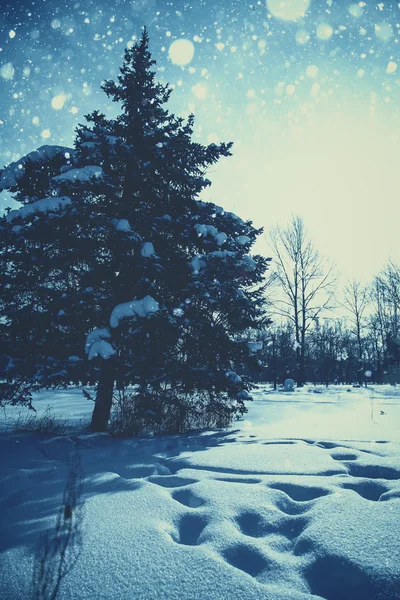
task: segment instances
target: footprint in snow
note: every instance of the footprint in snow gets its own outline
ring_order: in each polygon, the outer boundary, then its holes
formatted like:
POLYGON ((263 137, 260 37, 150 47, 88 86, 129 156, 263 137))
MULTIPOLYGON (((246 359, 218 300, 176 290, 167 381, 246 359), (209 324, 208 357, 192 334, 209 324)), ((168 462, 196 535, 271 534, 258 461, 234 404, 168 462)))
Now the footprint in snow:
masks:
POLYGON ((314 442, 312 445, 326 449, 333 449, 341 446, 337 443, 325 441, 316 441, 318 442, 314 442))
POLYGON ((307 524, 307 519, 300 517, 289 517, 283 521, 268 521, 262 516, 256 512, 245 512, 236 517, 236 522, 241 533, 247 536, 257 538, 269 535, 277 535, 282 536, 290 540, 297 538, 305 528, 307 524))
POLYGON ((258 550, 243 544, 238 544, 229 547, 223 552, 223 556, 230 565, 245 572, 254 578, 267 569, 269 564, 264 555, 258 550))
POLYGON ((178 523, 177 532, 171 536, 174 541, 179 544, 193 546, 198 545, 200 536, 208 522, 206 517, 204 515, 192 514, 185 514, 180 518, 178 523))
POLYGON ((197 496, 189 489, 177 489, 172 492, 172 498, 181 504, 188 507, 193 508, 197 508, 203 505, 205 501, 197 496))
POLYGON ((365 480, 366 481, 346 482, 342 483, 341 486, 344 489, 348 489, 353 491, 365 499, 372 501, 385 500, 386 498, 380 496, 385 496, 388 491, 387 487, 383 484, 378 482, 369 480, 365 480))
POLYGON ((281 482, 283 483, 273 483, 269 485, 270 488, 278 490, 283 492, 292 500, 298 502, 306 502, 317 499, 326 495, 330 493, 329 490, 317 487, 309 486, 305 486, 289 483, 281 482))
POLYGON ((165 488, 174 488, 183 487, 197 482, 197 480, 182 477, 173 475, 171 476, 168 475, 164 476, 154 476, 149 478, 150 482, 165 488))
POLYGON ((339 461, 354 461, 358 459, 359 458, 356 454, 352 453, 342 452, 338 452, 336 453, 332 453, 331 455, 332 459, 339 461))
POLYGON ((310 587, 311 593, 319 597, 326 598, 330 600, 354 600, 358 599, 373 600, 383 599, 392 600, 397 600, 398 596, 398 581, 393 581, 389 579, 386 581, 375 581, 368 571, 362 568, 356 563, 342 556, 330 555, 324 556, 319 556, 305 567, 304 575, 310 587))
POLYGON ((287 483, 278 483, 269 485, 270 488, 275 489, 279 492, 275 500, 275 506, 283 513, 289 516, 307 514, 311 509, 315 500, 330 493, 330 491, 321 488, 301 486, 287 483))
POLYGON ((280 441, 271 441, 263 442, 263 445, 294 445, 298 443, 298 441, 296 440, 284 440, 280 441))
POLYGON ((258 478, 239 477, 235 477, 233 476, 231 477, 217 477, 216 480, 219 481, 227 482, 231 483, 252 484, 258 484, 262 482, 262 480, 258 478))
POLYGON ((355 477, 359 477, 371 479, 377 479, 396 480, 400 479, 400 471, 396 468, 383 465, 372 465, 356 463, 351 463, 347 466, 349 475, 355 477))
POLYGON ((263 537, 268 534, 276 532, 276 528, 257 512, 250 511, 248 512, 244 512, 237 516, 235 520, 240 531, 242 534, 252 537, 263 537))

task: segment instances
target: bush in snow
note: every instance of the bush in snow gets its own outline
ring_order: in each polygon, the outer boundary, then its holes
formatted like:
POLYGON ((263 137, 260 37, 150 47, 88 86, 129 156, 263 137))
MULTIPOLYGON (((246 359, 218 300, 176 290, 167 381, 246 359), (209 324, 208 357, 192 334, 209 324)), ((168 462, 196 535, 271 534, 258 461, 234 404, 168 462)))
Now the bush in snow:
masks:
POLYGON ((138 394, 134 388, 127 387, 115 392, 109 427, 109 434, 116 437, 123 437, 141 434, 150 435, 183 433, 188 430, 228 426, 232 419, 232 411, 224 396, 220 397, 211 397, 208 392, 199 390, 193 394, 181 394, 171 389, 165 389, 163 394, 152 394, 150 390, 148 395, 138 394))
MULTIPOLYGON (((205 176, 206 169, 230 154, 231 143, 203 145, 192 141, 194 118, 191 114, 186 122, 165 109, 172 89, 156 82, 148 46, 148 36, 145 30, 139 42, 127 51, 117 82, 109 81, 102 86, 107 95, 122 108, 118 118, 110 119, 96 111, 86 117, 86 124, 79 126, 74 150, 64 152, 64 163, 57 174, 50 173, 35 189, 34 202, 1 220, 0 233, 4 240, 4 278, 6 293, 2 303, 4 333, 9 343, 4 361, 12 358, 20 371, 41 385, 59 385, 69 381, 98 382, 92 427, 97 430, 107 429, 114 389, 129 390, 129 419, 132 414, 132 431, 181 431, 197 427, 226 424, 237 414, 242 414, 252 385, 249 377, 232 376, 236 365, 258 364, 243 332, 265 325, 263 279, 269 259, 248 253, 261 231, 215 204, 199 201, 199 193, 211 183, 205 176)), ((28 187, 24 178, 24 198, 28 187)))
POLYGON ((20 433, 24 432, 37 433, 50 433, 56 435, 61 435, 65 433, 67 428, 67 421, 57 418, 52 412, 51 408, 49 406, 42 415, 38 416, 36 413, 27 415, 19 415, 13 424, 13 430, 20 433))

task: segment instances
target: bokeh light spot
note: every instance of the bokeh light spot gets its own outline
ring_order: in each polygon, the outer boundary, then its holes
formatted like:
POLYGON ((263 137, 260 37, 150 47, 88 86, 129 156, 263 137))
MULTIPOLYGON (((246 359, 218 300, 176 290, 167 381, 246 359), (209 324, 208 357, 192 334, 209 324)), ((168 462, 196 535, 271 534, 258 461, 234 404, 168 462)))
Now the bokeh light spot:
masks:
POLYGON ((391 24, 384 22, 383 22, 379 24, 376 24, 374 28, 376 37, 382 41, 387 42, 393 37, 393 29, 391 24))
POLYGON ((333 32, 333 28, 327 23, 321 23, 317 26, 316 33, 316 34, 319 40, 325 41, 329 40, 332 36, 333 32))
POLYGON ((194 47, 193 43, 189 40, 183 39, 173 41, 169 49, 169 56, 172 62, 177 65, 182 66, 189 64, 193 58, 194 54, 194 47))
POLYGON ((58 110, 62 109, 64 105, 66 100, 66 96, 62 94, 54 97, 53 98, 51 102, 51 105, 53 109, 58 110))
POLYGON ((310 34, 305 30, 300 30, 296 32, 295 38, 297 43, 301 45, 303 45, 307 43, 310 39, 310 34))
POLYGON ((284 20, 292 21, 296 21, 304 16, 310 4, 310 0, 267 0, 266 4, 269 11, 274 17, 284 20))
POLYGON ((198 99, 203 100, 207 98, 207 92, 208 94, 207 86, 201 83, 197 83, 192 89, 193 94, 194 94, 198 99))
POLYGON ((1 77, 8 80, 13 78, 15 71, 13 66, 11 62, 5 64, 0 67, 0 73, 1 77))

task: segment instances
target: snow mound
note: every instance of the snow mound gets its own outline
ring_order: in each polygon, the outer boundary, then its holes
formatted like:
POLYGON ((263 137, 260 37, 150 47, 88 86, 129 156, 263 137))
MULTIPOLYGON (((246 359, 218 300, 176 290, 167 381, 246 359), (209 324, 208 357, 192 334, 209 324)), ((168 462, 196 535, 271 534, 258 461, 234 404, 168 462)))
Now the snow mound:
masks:
POLYGON ((173 463, 180 468, 189 468, 214 469, 218 465, 221 471, 235 473, 280 474, 305 474, 314 475, 347 474, 346 467, 337 462, 327 453, 321 453, 318 448, 304 444, 245 444, 236 443, 223 445, 203 451, 199 451, 193 454, 182 453, 173 463))
MULTIPOLYGON (((249 421, 255 425, 250 430, 245 421, 239 421, 230 429, 151 438, 113 439, 77 430, 66 436, 27 434, 0 434, 0 455, 8 458, 0 462, 1 507, 0 516, 0 597, 12 600, 32 597, 32 562, 40 559, 45 533, 54 533, 68 470, 68 458, 77 450, 81 460, 84 485, 78 499, 83 508, 82 533, 68 550, 68 556, 79 556, 60 584, 59 599, 94 598, 113 600, 228 600, 399 600, 400 583, 400 443, 381 437, 375 441, 359 433, 356 415, 370 410, 370 398, 361 391, 355 399, 342 394, 355 410, 351 415, 352 434, 358 441, 322 438, 318 426, 322 409, 331 421, 333 407, 348 416, 337 385, 331 392, 317 396, 301 391, 293 401, 282 393, 269 402, 270 393, 260 388, 257 401, 249 405, 249 421), (277 408, 287 404, 297 418, 303 409, 314 435, 304 439, 279 436, 279 429, 285 430, 288 414, 277 408), (277 430, 268 429, 263 419, 266 412, 268 421, 276 421, 277 430)), ((33 399, 36 407, 53 402, 60 415, 81 414, 78 406, 92 407, 79 390, 45 391, 33 399)), ((103 340, 107 332, 96 331, 89 341, 103 340)), ((378 426, 380 434, 393 430, 378 426)), ((305 426, 299 419, 298 431, 305 426)), ((393 404, 393 417, 399 406, 393 404)), ((350 430, 342 423, 346 436, 350 430)))

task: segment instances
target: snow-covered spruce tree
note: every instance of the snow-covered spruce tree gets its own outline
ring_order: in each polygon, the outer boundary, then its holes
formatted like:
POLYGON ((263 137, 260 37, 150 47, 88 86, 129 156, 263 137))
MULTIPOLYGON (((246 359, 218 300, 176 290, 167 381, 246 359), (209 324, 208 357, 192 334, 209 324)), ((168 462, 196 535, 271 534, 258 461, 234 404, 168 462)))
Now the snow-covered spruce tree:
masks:
MULTIPOLYGON (((194 117, 190 116, 186 123, 167 111, 166 106, 172 89, 156 82, 148 46, 148 36, 145 29, 139 42, 127 51, 117 82, 109 81, 102 86, 106 94, 121 106, 121 114, 113 120, 96 111, 86 117, 87 123, 78 128, 72 165, 62 166, 60 174, 52 177, 46 206, 31 205, 31 213, 7 215, 9 225, 37 230, 37 221, 51 225, 47 245, 40 244, 40 265, 51 259, 61 278, 46 286, 46 300, 42 309, 47 313, 43 343, 57 330, 57 348, 67 365, 69 355, 81 359, 83 339, 87 358, 94 364, 98 387, 91 428, 105 431, 109 419, 114 388, 131 388, 134 398, 133 411, 141 426, 163 431, 181 431, 195 427, 227 424, 234 415, 245 412, 244 400, 249 397, 251 382, 235 373, 235 365, 256 362, 255 345, 247 343, 246 331, 260 327, 265 321, 262 281, 269 260, 259 256, 250 256, 249 251, 261 231, 214 204, 198 201, 199 193, 211 183, 205 176, 206 169, 222 156, 230 156, 231 143, 205 146, 192 141, 194 117), (70 335, 67 349, 58 341, 64 330, 70 335)), ((43 280, 42 274, 36 273, 37 282, 43 280)))

